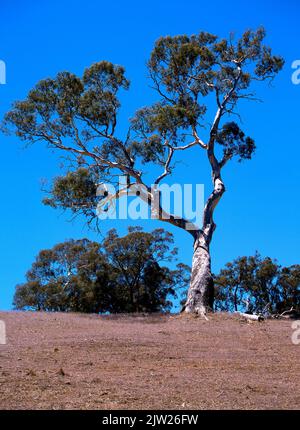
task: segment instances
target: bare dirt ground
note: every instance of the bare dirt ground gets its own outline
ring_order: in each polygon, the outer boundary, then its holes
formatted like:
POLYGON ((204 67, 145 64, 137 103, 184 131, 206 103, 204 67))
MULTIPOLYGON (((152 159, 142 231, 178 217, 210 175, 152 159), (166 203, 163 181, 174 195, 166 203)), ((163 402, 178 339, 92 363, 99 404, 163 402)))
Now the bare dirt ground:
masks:
POLYGON ((199 318, 175 316, 122 316, 102 317, 94 315, 1 312, 0 319, 5 321, 7 327, 8 343, 0 346, 0 409, 300 409, 300 345, 293 345, 291 338, 291 321, 274 321, 248 323, 240 320, 238 316, 219 314, 211 315, 209 322, 199 318))

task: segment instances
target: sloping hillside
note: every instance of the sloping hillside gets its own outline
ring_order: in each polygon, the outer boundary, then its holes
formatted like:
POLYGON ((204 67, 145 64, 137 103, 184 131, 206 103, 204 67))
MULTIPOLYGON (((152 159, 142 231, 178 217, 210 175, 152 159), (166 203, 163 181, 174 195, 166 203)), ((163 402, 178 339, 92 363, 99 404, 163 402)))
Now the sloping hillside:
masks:
POLYGON ((6 322, 8 341, 7 345, 0 345, 0 409, 154 409, 262 409, 300 409, 300 345, 293 345, 291 338, 291 321, 271 321, 260 323, 240 322, 239 317, 222 314, 211 316, 208 322, 199 318, 176 316, 120 316, 104 317, 74 314, 18 313, 0 313, 0 319, 6 322))

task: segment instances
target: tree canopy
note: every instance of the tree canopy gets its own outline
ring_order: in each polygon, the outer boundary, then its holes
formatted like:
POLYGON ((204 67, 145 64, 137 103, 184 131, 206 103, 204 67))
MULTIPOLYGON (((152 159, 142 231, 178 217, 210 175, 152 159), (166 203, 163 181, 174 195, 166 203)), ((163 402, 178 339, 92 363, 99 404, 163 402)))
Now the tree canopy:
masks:
MULTIPOLYGON (((256 98, 250 87, 255 82, 273 78, 283 65, 283 59, 273 54, 268 46, 264 45, 265 30, 261 28, 255 31, 248 30, 237 40, 231 34, 228 40, 206 32, 194 35, 166 36, 157 40, 148 62, 148 69, 152 84, 159 98, 154 104, 140 109, 131 118, 125 138, 117 136, 118 113, 121 105, 119 91, 128 90, 130 84, 123 67, 104 61, 97 62, 85 70, 81 78, 70 72, 59 72, 56 77, 42 80, 31 90, 25 100, 16 102, 4 119, 5 130, 13 130, 23 140, 30 143, 44 141, 48 146, 62 151, 70 156, 69 172, 55 179, 51 195, 43 201, 51 206, 70 209, 74 212, 82 212, 91 219, 96 217, 95 206, 95 185, 106 181, 113 182, 116 171, 129 176, 131 182, 144 183, 141 164, 152 162, 164 168, 155 181, 156 185, 172 172, 174 155, 177 150, 185 150, 193 146, 198 146, 206 151, 215 176, 219 176, 220 169, 231 159, 235 157, 239 160, 250 159, 255 149, 254 140, 246 135, 235 120, 223 121, 226 117, 238 115, 235 109, 239 100, 256 98), (208 95, 215 95, 217 112, 208 134, 206 128, 208 95), (223 155, 218 161, 214 149, 215 143, 222 149, 223 155)), ((170 216, 169 222, 185 229, 186 222, 170 216)))
POLYGON ((107 211, 107 206, 96 205, 104 196, 96 196, 96 189, 105 182, 115 186, 115 190, 109 201, 113 202, 134 186, 143 187, 144 191, 140 196, 149 206, 156 201, 155 210, 150 209, 152 217, 183 229, 192 235, 194 240, 194 250, 190 288, 184 311, 203 314, 213 306, 213 278, 211 272, 210 244, 215 230, 214 212, 225 191, 225 185, 222 178, 222 169, 231 160, 250 160, 255 150, 255 141, 242 129, 238 105, 241 100, 256 100, 256 83, 273 79, 285 64, 281 56, 274 55, 270 47, 264 43, 266 34, 262 27, 254 31, 248 29, 239 38, 231 34, 225 39, 203 31, 198 34, 160 37, 156 42, 148 62, 148 72, 157 98, 155 102, 138 110, 129 118, 127 128, 118 128, 122 91, 129 89, 129 82, 123 67, 106 61, 97 62, 86 69, 81 77, 69 72, 58 73, 56 77, 42 80, 29 92, 25 100, 16 102, 4 118, 4 128, 29 143, 45 142, 51 149, 58 150, 69 162, 66 171, 55 179, 49 196, 43 202, 53 207, 71 210, 73 214, 84 214, 90 225, 95 219, 97 224, 99 220, 97 208, 107 211), (196 146, 206 157, 210 167, 213 187, 208 197, 204 208, 201 225, 194 225, 186 216, 167 213, 161 198, 159 186, 164 179, 173 172, 176 165, 175 155, 196 146), (155 164, 155 176, 150 185, 147 176, 151 162, 155 164), (121 174, 126 176, 126 183, 120 187, 116 177, 121 174), (211 108, 215 112, 211 118, 211 108))
POLYGON ((223 269, 215 276, 216 294, 216 298, 215 305, 217 310, 233 311, 242 310, 245 306, 245 300, 249 301, 252 308, 261 311, 267 306, 272 313, 280 313, 293 307, 295 311, 300 312, 300 265, 293 265, 289 267, 281 267, 276 260, 267 257, 263 258, 258 252, 253 256, 245 257, 240 257, 231 262, 227 263, 223 269))
POLYGON ((171 234, 161 229, 147 233, 138 228, 129 228, 128 234, 120 238, 115 230, 110 230, 101 244, 84 239, 78 240, 70 240, 59 244, 50 249, 40 251, 35 261, 26 276, 27 281, 17 286, 14 301, 15 309, 24 309, 54 311, 68 311, 94 313, 147 312, 168 311, 172 304, 172 298, 176 297, 180 289, 186 287, 189 280, 188 267, 182 264, 177 264, 176 268, 172 270, 165 264, 174 263, 176 259, 177 249, 173 247, 173 238, 171 234))

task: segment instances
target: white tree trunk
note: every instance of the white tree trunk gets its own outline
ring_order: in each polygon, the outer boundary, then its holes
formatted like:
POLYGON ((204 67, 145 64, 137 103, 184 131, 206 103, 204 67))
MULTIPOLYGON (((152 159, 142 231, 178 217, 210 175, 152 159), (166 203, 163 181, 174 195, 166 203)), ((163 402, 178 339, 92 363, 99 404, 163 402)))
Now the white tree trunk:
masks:
POLYGON ((184 310, 188 313, 195 313, 200 315, 204 315, 213 308, 214 286, 211 271, 211 260, 209 250, 209 248, 203 235, 201 235, 196 241, 194 247, 194 251, 192 265, 191 281, 184 310))
POLYGON ((213 310, 214 292, 214 284, 211 272, 211 261, 209 248, 216 225, 214 222, 213 217, 214 210, 225 191, 225 188, 218 170, 217 174, 213 172, 213 177, 214 189, 207 201, 204 209, 203 220, 203 226, 201 230, 199 230, 194 244, 194 250, 192 266, 191 280, 186 303, 183 310, 188 313, 192 312, 197 314, 204 315, 208 312, 213 310))

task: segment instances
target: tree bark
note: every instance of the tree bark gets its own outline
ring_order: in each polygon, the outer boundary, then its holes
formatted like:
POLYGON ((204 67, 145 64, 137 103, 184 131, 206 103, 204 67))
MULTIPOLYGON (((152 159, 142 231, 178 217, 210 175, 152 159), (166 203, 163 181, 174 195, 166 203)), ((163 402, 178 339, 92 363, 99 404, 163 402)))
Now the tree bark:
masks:
POLYGON ((211 261, 209 249, 209 246, 203 233, 201 233, 195 243, 192 264, 192 268, 190 285, 184 310, 188 313, 194 313, 204 315, 213 309, 214 291, 214 286, 211 271, 211 261))
POLYGON ((204 209, 203 220, 203 228, 199 231, 195 240, 192 267, 191 280, 186 302, 182 311, 189 313, 194 313, 205 316, 207 312, 213 311, 214 295, 214 284, 211 269, 210 245, 216 226, 213 219, 214 210, 225 191, 225 187, 221 179, 219 170, 216 175, 213 174, 214 189, 208 199, 204 209))

